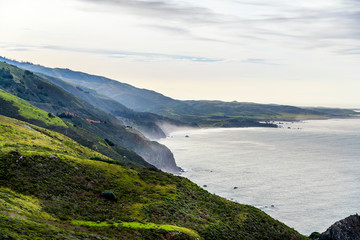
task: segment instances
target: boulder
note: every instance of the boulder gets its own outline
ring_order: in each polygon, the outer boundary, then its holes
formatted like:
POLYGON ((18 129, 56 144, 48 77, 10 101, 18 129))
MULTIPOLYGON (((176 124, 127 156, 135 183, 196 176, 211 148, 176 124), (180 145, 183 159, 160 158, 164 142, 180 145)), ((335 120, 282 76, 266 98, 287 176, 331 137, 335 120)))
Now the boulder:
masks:
POLYGON ((360 217, 357 213, 356 215, 352 215, 346 218, 335 223, 324 232, 320 238, 320 240, 360 240, 360 217))

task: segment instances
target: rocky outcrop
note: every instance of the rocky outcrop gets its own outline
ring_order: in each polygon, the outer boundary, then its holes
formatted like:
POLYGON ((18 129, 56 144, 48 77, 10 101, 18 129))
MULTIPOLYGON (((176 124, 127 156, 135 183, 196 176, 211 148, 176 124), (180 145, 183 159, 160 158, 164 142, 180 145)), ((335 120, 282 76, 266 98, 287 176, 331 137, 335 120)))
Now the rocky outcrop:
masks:
POLYGON ((319 239, 322 240, 360 240, 360 217, 357 213, 356 215, 352 215, 346 218, 335 223, 325 231, 319 239))
POLYGON ((180 172, 182 170, 176 164, 174 157, 171 151, 165 146, 155 141, 150 141, 146 140, 146 144, 140 145, 133 149, 134 151, 142 157, 149 163, 153 165, 159 169, 166 172, 176 174, 180 172))

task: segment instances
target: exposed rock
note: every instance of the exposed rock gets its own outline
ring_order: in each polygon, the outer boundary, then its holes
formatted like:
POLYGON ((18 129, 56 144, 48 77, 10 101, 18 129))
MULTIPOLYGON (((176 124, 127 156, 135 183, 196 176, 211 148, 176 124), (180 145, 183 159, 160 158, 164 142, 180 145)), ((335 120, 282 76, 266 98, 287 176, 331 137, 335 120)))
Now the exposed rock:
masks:
POLYGON ((357 213, 356 215, 352 215, 346 218, 335 223, 324 232, 320 238, 320 240, 360 240, 360 217, 357 213))

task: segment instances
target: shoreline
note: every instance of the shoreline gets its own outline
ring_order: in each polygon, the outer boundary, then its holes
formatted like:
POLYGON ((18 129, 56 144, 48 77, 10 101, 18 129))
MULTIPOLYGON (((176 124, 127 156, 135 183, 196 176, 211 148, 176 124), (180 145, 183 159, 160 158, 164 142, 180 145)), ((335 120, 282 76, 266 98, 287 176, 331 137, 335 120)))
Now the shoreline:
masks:
MULTIPOLYGON (((255 201, 249 201, 253 196, 244 194, 239 200, 239 196, 235 197, 231 195, 240 193, 244 190, 242 184, 238 183, 231 184, 224 188, 219 185, 218 175, 221 171, 211 165, 209 161, 214 161, 210 159, 206 161, 199 159, 203 163, 202 167, 198 164, 188 165, 190 164, 184 164, 177 154, 180 152, 184 152, 186 147, 196 143, 200 139, 192 136, 196 132, 203 131, 205 133, 210 132, 209 136, 217 136, 211 133, 219 132, 221 136, 226 136, 226 131, 244 131, 245 136, 256 129, 261 131, 255 131, 257 135, 264 135, 270 129, 266 128, 197 128, 172 132, 168 138, 177 138, 177 140, 181 142, 191 141, 196 138, 195 142, 188 144, 181 144, 180 149, 176 150, 170 145, 161 139, 161 143, 168 147, 174 153, 175 161, 184 171, 179 174, 179 176, 186 177, 207 191, 232 201, 253 206, 261 210, 282 222, 299 230, 300 233, 310 234, 310 231, 305 231, 288 221, 291 217, 292 213, 286 218, 277 217, 280 211, 284 210, 284 206, 274 201, 267 202, 255 201), (215 179, 216 185, 200 179, 215 179), (196 174, 200 174, 201 178, 197 177, 193 178, 196 174), (184 136, 189 134, 189 139, 184 136), (241 200, 245 195, 245 201, 241 200), (239 190, 233 188, 238 186, 239 190), (276 207, 271 208, 272 204, 276 207), (204 176, 208 174, 208 178, 204 176)), ((336 134, 341 133, 352 134, 351 127, 347 127, 347 125, 355 125, 360 118, 333 118, 329 119, 311 119, 303 121, 281 121, 286 124, 298 124, 296 123, 306 124, 312 128, 304 128, 305 131, 292 131, 296 135, 303 136, 314 131, 318 134, 327 134, 327 129, 333 129, 331 128, 335 123, 334 132, 336 134), (344 123, 343 121, 356 121, 352 124, 344 123), (318 128, 318 126, 323 126, 326 121, 328 123, 322 128, 318 128)), ((345 217, 354 212, 345 212, 344 215, 340 215, 332 220, 333 221, 324 224, 326 228, 334 222, 345 217)), ((239 174, 246 176, 248 171, 248 167, 238 167, 229 165, 232 168, 238 169, 239 174)), ((244 145, 252 144, 252 139, 242 138, 240 144, 244 145)), ((286 128, 279 128, 278 130, 270 131, 270 133, 284 133, 289 130, 286 128)), ((217 154, 214 158, 222 159, 221 162, 221 166, 226 166, 228 161, 224 161, 225 156, 221 157, 217 154)), ((268 169, 268 167, 276 169, 277 163, 258 167, 268 169)), ((264 183, 264 185, 255 184, 254 187, 259 188, 267 188, 268 183, 264 183)), ((327 230, 322 227, 317 228, 310 228, 314 231, 318 231, 327 230)), ((200 148, 197 152, 196 156, 200 156, 202 152, 207 153, 200 148)), ((316 192, 309 192, 310 196, 314 195, 315 200, 317 196, 316 192)), ((268 147, 263 145, 262 145, 257 145, 260 150, 268 147)), ((202 136, 201 139, 205 139, 205 135, 200 133, 198 136, 202 136)), ((319 167, 319 173, 326 169, 319 167)), ((216 143, 216 138, 211 141, 216 143)), ((195 159, 192 157, 188 157, 188 159, 195 159)), ((282 178, 280 174, 277 178, 282 178)), ((218 139, 221 141, 224 139, 220 138, 218 139)), ((213 145, 208 146, 211 149, 213 145)), ((200 157, 204 159, 208 157, 200 157)), ((300 180, 302 178, 296 178, 300 180)))

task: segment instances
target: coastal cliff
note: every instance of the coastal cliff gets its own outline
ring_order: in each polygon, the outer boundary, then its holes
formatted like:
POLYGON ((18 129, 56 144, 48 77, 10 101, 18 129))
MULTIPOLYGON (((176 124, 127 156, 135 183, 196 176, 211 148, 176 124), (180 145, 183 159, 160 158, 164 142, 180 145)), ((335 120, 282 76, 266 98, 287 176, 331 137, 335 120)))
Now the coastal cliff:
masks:
POLYGON ((348 217, 335 223, 331 226, 323 233, 319 239, 320 240, 360 240, 360 216, 357 214, 348 217))

